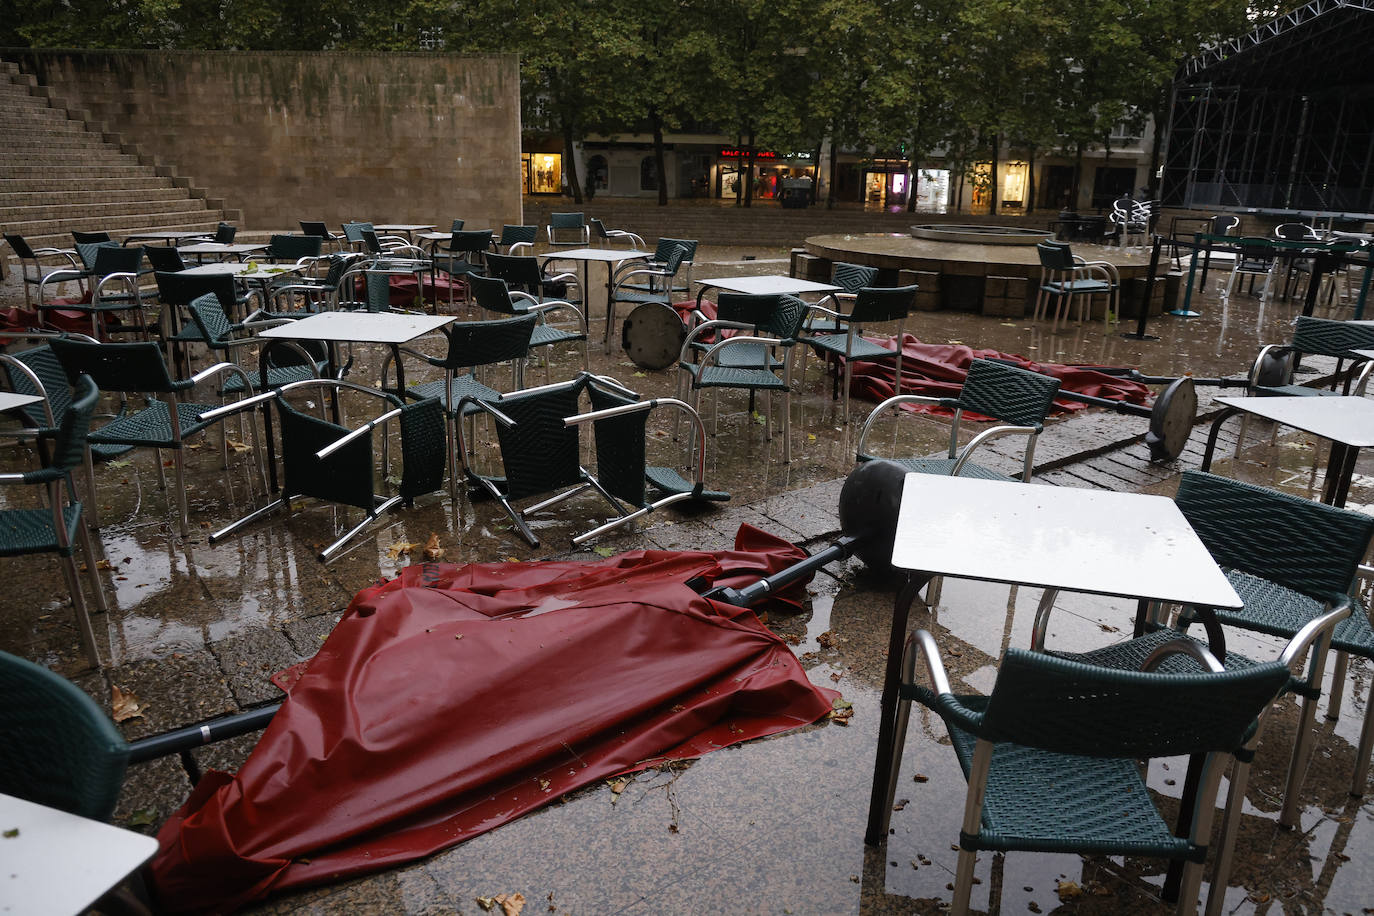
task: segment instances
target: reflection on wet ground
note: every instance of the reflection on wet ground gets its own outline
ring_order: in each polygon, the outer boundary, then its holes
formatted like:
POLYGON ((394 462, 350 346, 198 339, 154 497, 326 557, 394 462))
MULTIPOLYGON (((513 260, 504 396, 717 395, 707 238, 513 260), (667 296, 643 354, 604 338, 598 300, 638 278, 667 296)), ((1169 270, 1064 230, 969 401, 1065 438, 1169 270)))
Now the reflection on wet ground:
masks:
MULTIPOLYGON (((207 544, 206 533, 261 506, 265 497, 241 454, 223 472, 214 438, 188 452, 193 537, 176 538, 152 454, 134 454, 96 469, 106 587, 113 609, 94 618, 109 669, 83 672, 62 577, 49 557, 7 560, 8 587, 0 601, 0 646, 64 672, 104 703, 112 683, 135 691, 148 709, 123 727, 132 738, 280 697, 267 676, 312 654, 356 590, 410 562, 395 546, 437 537, 448 561, 460 562, 591 556, 639 546, 722 548, 744 520, 815 547, 836 529, 837 482, 850 468, 863 407, 844 425, 818 362, 811 359, 807 379, 792 401, 793 462, 784 464, 779 434, 770 440, 742 397, 722 394, 707 463, 708 484, 733 492, 730 504, 651 516, 639 527, 570 553, 569 535, 590 527, 599 504, 583 499, 535 519, 544 546, 531 551, 492 502, 437 494, 380 522, 326 567, 313 554, 360 518, 358 511, 308 503, 265 519, 218 544, 207 544)), ((823 725, 713 754, 690 764, 638 774, 620 795, 598 786, 411 867, 268 901, 262 912, 478 912, 475 897, 518 891, 530 901, 525 913, 937 913, 950 896, 964 783, 937 717, 914 713, 891 831, 884 848, 866 849, 861 841, 876 739, 876 707, 895 583, 850 560, 815 577, 806 609, 768 622, 795 645, 814 682, 841 689, 857 710, 849 726, 823 725)), ((1374 852, 1374 810, 1346 794, 1359 730, 1369 698, 1370 668, 1352 663, 1340 720, 1325 721, 1304 790, 1301 828, 1282 831, 1276 818, 1296 713, 1290 701, 1267 732, 1254 768, 1227 910, 1235 913, 1368 912, 1374 884, 1364 864, 1374 852)), ((1150 374, 1243 375, 1260 344, 1286 340, 1299 305, 1238 296, 1226 304, 1209 294, 1193 301, 1201 318, 1152 317, 1148 330, 1160 339, 1135 342, 1099 322, 1050 334, 1030 320, 922 312, 907 326, 923 340, 997 349, 1041 361, 1138 366, 1150 374)), ((1151 860, 1023 854, 981 860, 973 907, 1008 912, 1160 912, 1161 868, 1151 860)), ((937 607, 917 609, 914 622, 936 632, 957 689, 988 690, 1005 647, 1026 645, 1039 591, 946 579, 937 607)), ((1252 426, 1244 452, 1219 458, 1214 470, 1309 496, 1320 489, 1323 448, 1305 436, 1252 426)), ((1198 464, 1192 448, 1179 461, 1153 468, 1127 449, 1044 474, 1047 483, 1172 493, 1179 471, 1198 464)), ((1078 649, 1125 637, 1133 615, 1133 601, 1061 594, 1051 645, 1078 649)), ((184 799, 189 787, 174 761, 132 768, 116 817, 121 823, 152 831, 184 799)), ((701 249, 696 275, 787 273, 785 250, 701 249)), ((674 393, 677 379, 669 372, 645 372, 593 342, 592 366, 651 397, 674 393)), ((896 447, 927 454, 943 446, 943 423, 906 419, 896 447)), ((1167 805, 1176 804, 1184 761, 1170 760, 1151 767, 1151 785, 1167 805)), ((195 753, 202 765, 233 769, 252 746, 251 736, 195 753)), ((1126 439, 1144 431, 1142 419, 1100 413, 1091 429, 1126 439)), ((1350 504, 1374 503, 1374 466, 1361 461, 1350 504)), ((1236 634, 1233 646, 1262 657, 1276 650, 1273 640, 1236 634)), ((493 467, 492 434, 479 432, 476 462, 493 467)), ((571 351, 554 357, 554 378, 568 376, 579 363, 571 351)), ((25 446, 4 446, 7 469, 34 459, 25 446)), ((675 449, 667 424, 652 431, 651 450, 675 449)), ((1058 422, 1042 438, 1050 450, 1058 422)))

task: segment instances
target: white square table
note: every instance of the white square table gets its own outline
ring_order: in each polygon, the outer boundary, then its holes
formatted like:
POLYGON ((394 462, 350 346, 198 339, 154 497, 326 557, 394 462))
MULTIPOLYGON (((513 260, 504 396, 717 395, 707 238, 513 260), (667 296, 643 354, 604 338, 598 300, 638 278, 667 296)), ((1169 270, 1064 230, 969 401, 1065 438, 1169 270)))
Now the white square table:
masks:
POLYGON ((792 277, 785 275, 762 275, 727 278, 709 278, 696 281, 702 287, 698 294, 697 301, 699 307, 703 293, 708 288, 714 288, 732 292, 754 295, 784 294, 789 295, 799 295, 807 293, 825 293, 838 291, 842 288, 831 284, 792 277))
POLYGON ((589 264, 594 261, 607 264, 606 296, 608 321, 604 341, 609 344, 611 329, 609 325, 610 305, 615 267, 624 261, 651 258, 654 253, 637 249, 591 248, 584 247, 565 250, 552 251, 537 255, 545 263, 551 260, 574 260, 579 262, 580 279, 579 283, 585 322, 589 327, 590 317, 589 264))
POLYGON ((0 836, 0 910, 37 916, 69 916, 80 913, 154 855, 158 848, 157 839, 0 793, 0 832, 17 831, 11 836, 0 836))
POLYGON ((167 231, 151 230, 144 232, 132 233, 126 236, 121 244, 125 246, 137 241, 162 241, 168 244, 176 244, 191 239, 209 240, 216 234, 212 231, 167 231))
POLYGON ((1227 408, 1212 424, 1200 469, 1206 471, 1210 468, 1220 426, 1227 419, 1239 413, 1257 416, 1328 439, 1333 444, 1326 471, 1322 501, 1333 506, 1344 506, 1360 448, 1374 446, 1374 402, 1361 397, 1329 395, 1306 396, 1218 396, 1215 401, 1227 408))
POLYGON ((897 596, 892 622, 882 699, 877 757, 866 842, 878 842, 895 737, 896 709, 909 610, 916 594, 930 578, 940 575, 1141 599, 1142 607, 1149 601, 1191 604, 1204 611, 1202 618, 1217 652, 1220 632, 1206 608, 1240 608, 1243 603, 1173 501, 1167 497, 909 472, 905 477, 892 558, 893 567, 907 571, 909 577, 897 596))
POLYGON ((434 224, 374 224, 372 228, 379 233, 403 233, 409 242, 413 242, 413 232, 425 232, 436 228, 434 224))
POLYGON ((212 242, 206 242, 191 245, 181 246, 176 249, 183 255, 189 254, 195 255, 198 261, 203 261, 204 255, 233 255, 240 258, 244 255, 266 250, 268 245, 264 243, 242 243, 228 244, 212 242))
POLYGON ((406 315, 378 312, 335 312, 318 312, 263 331, 257 336, 270 339, 312 340, 328 344, 331 372, 337 368, 337 344, 342 342, 383 344, 391 347, 397 374, 397 396, 405 398, 405 376, 399 349, 401 345, 454 322, 456 316, 406 315))
POLYGON ((0 412, 31 405, 46 400, 41 396, 5 391, 0 391, 0 412))

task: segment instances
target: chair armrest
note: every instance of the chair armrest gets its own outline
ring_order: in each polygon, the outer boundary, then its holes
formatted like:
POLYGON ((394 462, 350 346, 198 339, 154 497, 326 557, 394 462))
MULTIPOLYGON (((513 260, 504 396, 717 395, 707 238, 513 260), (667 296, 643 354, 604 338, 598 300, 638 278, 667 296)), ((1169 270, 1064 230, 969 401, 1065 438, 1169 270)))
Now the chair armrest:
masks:
POLYGON ((881 402, 871 411, 862 428, 856 446, 856 456, 865 455, 864 447, 870 430, 882 414, 903 404, 921 404, 947 408, 952 410, 958 408, 958 399, 910 394, 899 394, 888 398, 881 402))
POLYGON ((205 422, 221 419, 240 412, 254 408, 258 405, 275 399, 279 396, 279 392, 274 390, 247 397, 212 409, 198 414, 198 419, 205 422))
POLYGON ((403 408, 395 408, 377 417, 372 419, 325 446, 316 452, 314 457, 319 460, 323 460, 341 449, 351 442, 369 434, 371 430, 391 419, 400 416, 403 408))
POLYGON ((1218 673, 1225 670, 1224 666, 1204 645, 1193 639, 1184 636, 1180 637, 1158 646, 1142 663, 1139 670, 1146 672, 1153 672, 1170 656, 1181 654, 1189 656, 1199 663, 1203 668, 1212 673, 1218 673))
POLYGON ((1338 599, 1326 602, 1324 612, 1304 625, 1293 637, 1278 658, 1283 665, 1290 666, 1305 655, 1310 646, 1317 646, 1312 657, 1324 656, 1329 645, 1335 626, 1353 612, 1353 601, 1346 595, 1338 599))
POLYGON ((528 300, 532 305, 525 311, 541 315, 542 322, 542 316, 549 311, 570 310, 578 316, 579 323, 586 324, 583 320, 583 312, 574 304, 565 300, 545 300, 541 302, 538 298, 522 291, 512 290, 508 292, 512 299, 528 300))
POLYGON ((1252 391, 1258 387, 1258 375, 1266 356, 1272 354, 1276 355, 1284 353, 1292 352, 1293 348, 1288 344, 1270 344, 1263 347, 1253 362, 1247 375, 1247 390, 1252 391))
POLYGON ((914 684, 915 666, 918 659, 925 659, 926 673, 931 685, 932 692, 939 696, 953 695, 952 687, 938 650, 938 646, 932 634, 925 629, 918 629, 908 636, 903 659, 903 681, 914 684))
POLYGON ((252 391, 251 378, 243 368, 235 364, 227 362, 221 362, 210 366, 196 373, 188 381, 192 384, 186 387, 192 387, 207 379, 226 373, 239 377, 245 386, 244 391, 252 391))
POLYGON ((532 253, 535 243, 523 241, 511 243, 507 253, 509 255, 515 255, 518 249, 529 248, 532 253))
MULTIPOLYGON (((1029 441, 1033 442, 1035 437, 1041 430, 1036 427, 1014 426, 999 426, 981 431, 963 447, 951 472, 951 476, 956 476, 968 462, 974 451, 993 439, 1015 434, 1027 436, 1029 441)), ((1033 457, 1033 449, 1028 445, 1023 480, 1029 480, 1030 463, 1033 457)))

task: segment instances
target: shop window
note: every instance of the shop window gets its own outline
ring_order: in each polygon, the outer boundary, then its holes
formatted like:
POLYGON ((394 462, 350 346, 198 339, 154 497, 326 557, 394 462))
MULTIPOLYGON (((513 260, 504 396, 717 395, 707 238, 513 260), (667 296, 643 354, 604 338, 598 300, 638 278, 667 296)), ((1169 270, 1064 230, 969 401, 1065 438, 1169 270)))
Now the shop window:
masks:
POLYGON ((527 192, 535 194, 554 194, 561 193, 562 187, 561 162, 561 154, 551 153, 532 153, 521 157, 527 161, 527 192))
POLYGON ((640 164, 640 191, 653 191, 658 189, 658 178, 656 161, 653 156, 644 156, 640 164))
POLYGON ((601 155, 594 155, 587 161, 587 178, 588 186, 596 191, 604 191, 608 186, 609 169, 607 159, 601 155))

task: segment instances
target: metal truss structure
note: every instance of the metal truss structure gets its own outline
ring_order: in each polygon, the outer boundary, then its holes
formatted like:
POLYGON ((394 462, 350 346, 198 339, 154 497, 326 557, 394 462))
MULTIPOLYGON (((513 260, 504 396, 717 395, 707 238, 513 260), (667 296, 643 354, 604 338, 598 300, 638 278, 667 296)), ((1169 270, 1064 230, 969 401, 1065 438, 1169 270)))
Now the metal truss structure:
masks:
POLYGON ((1374 213, 1374 77, 1370 66, 1374 45, 1374 0, 1317 0, 1262 25, 1245 36, 1216 44, 1184 64, 1176 81, 1160 193, 1165 205, 1206 209, 1243 208, 1341 215, 1374 213))

